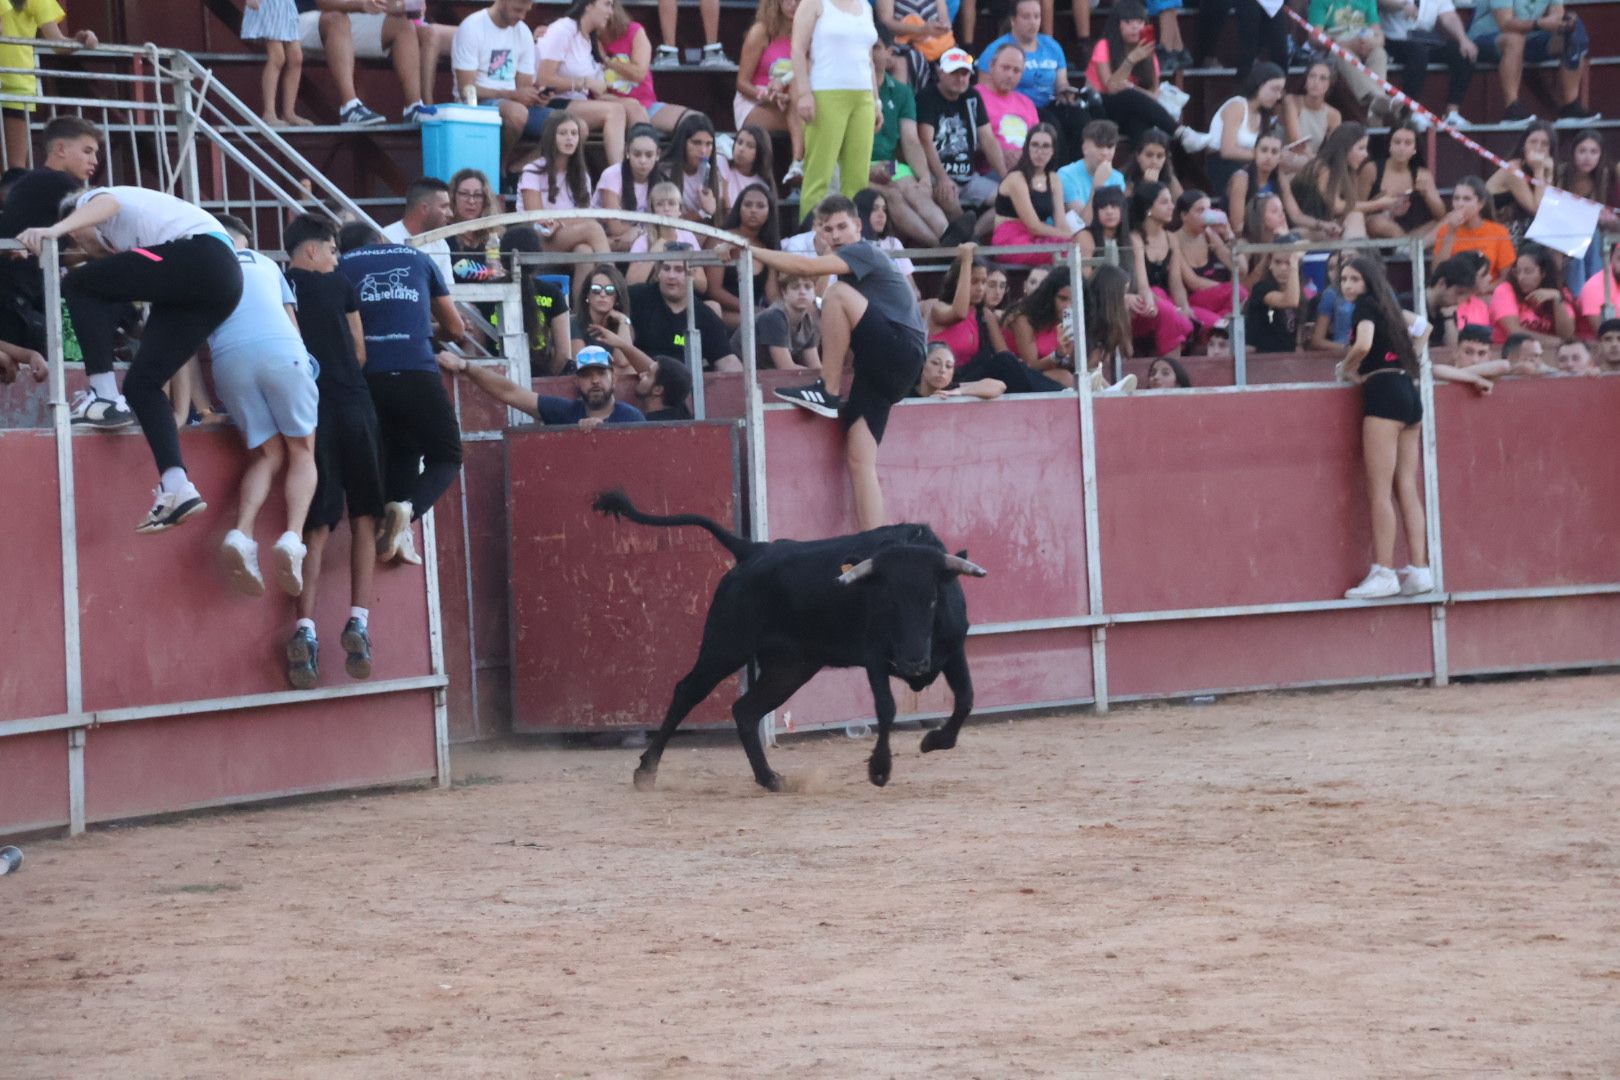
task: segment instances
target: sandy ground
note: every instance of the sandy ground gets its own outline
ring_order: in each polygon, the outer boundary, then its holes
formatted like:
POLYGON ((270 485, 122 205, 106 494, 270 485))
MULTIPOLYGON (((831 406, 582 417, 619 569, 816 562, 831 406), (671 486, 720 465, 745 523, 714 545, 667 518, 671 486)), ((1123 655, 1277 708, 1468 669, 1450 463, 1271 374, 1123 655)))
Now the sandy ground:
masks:
POLYGON ((863 778, 869 744, 835 736, 800 738, 773 752, 773 764, 809 789, 775 797, 754 789, 739 748, 714 738, 675 744, 652 794, 631 790, 634 751, 519 743, 456 752, 461 787, 315 801, 31 844, 25 871, 0 882, 0 1077, 142 1077, 1117 1077, 1620 1076, 1620 676, 1460 687, 1235 698, 1217 703, 973 724, 955 752, 919 757, 915 730, 899 734, 894 781, 879 791, 863 778))

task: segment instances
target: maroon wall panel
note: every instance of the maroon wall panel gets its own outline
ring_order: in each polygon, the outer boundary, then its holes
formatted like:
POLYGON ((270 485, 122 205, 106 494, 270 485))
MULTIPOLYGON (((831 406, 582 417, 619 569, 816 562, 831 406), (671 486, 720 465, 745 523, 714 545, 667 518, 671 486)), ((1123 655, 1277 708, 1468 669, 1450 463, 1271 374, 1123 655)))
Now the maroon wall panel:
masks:
MULTIPOLYGON (((738 433, 731 423, 616 427, 596 430, 511 430, 507 436, 513 710, 514 731, 658 727, 674 686, 695 661, 703 620, 717 582, 733 564, 732 557, 703 530, 653 528, 605 518, 590 510, 597 492, 622 485, 641 508, 653 513, 699 513, 735 528, 739 517, 738 433)), ((739 689, 731 678, 694 713, 689 723, 730 725, 729 706, 739 689)))
MULTIPOLYGON (((229 589, 217 555, 220 541, 234 523, 237 485, 246 459, 238 432, 229 429, 183 433, 182 444, 191 475, 210 505, 182 527, 149 537, 132 531, 148 507, 155 478, 147 447, 138 434, 75 438, 85 707, 92 710, 286 690, 283 648, 296 616, 293 601, 271 585, 263 597, 247 598, 229 589)), ((423 568, 395 564, 377 568, 371 611, 375 680, 421 675, 430 672, 423 568)), ((321 685, 347 684, 338 639, 349 609, 347 528, 341 526, 328 546, 316 622, 322 645, 321 685)), ((261 546, 261 564, 268 568, 269 548, 286 520, 278 489, 262 510, 255 535, 261 546)))
POLYGON ((5 582, 0 588, 0 650, 6 658, 0 665, 0 719, 15 719, 58 714, 66 710, 62 559, 59 525, 55 440, 50 432, 11 431, 0 433, 0 503, 10 524, 5 533, 5 582))
POLYGON ((1458 387, 1443 388, 1437 396, 1440 498, 1445 546, 1445 586, 1453 592, 1498 588, 1620 582, 1620 476, 1614 436, 1620 412, 1620 378, 1587 378, 1574 383, 1563 380, 1506 380, 1486 399, 1458 387))
POLYGON ((85 753, 87 819, 103 821, 260 798, 383 784, 433 776, 435 764, 431 694, 404 693, 372 697, 315 702, 238 712, 116 724, 94 729, 87 734, 85 753))
POLYGON ((1420 677, 1432 671, 1428 608, 1419 605, 1249 617, 1119 625, 1109 629, 1107 643, 1110 696, 1178 696, 1202 692, 1317 683, 1344 683, 1401 676, 1420 677))
POLYGON ((1371 539, 1360 451, 1360 396, 1353 388, 1343 387, 1230 394, 1103 397, 1096 400, 1099 509, 1105 604, 1110 613, 1336 599, 1364 575, 1371 557, 1371 539))
MULTIPOLYGON (((462 482, 458 479, 434 506, 440 589, 441 629, 447 678, 446 701, 449 735, 453 742, 479 738, 473 695, 474 684, 470 640, 470 630, 473 614, 469 607, 468 588, 468 567, 463 529, 462 482)), ((464 462, 480 444, 468 443, 463 446, 464 462)))
POLYGON ((69 819, 69 802, 67 760, 68 735, 63 730, 0 738, 0 836, 66 825, 69 819))
POLYGON ((1620 595, 1457 604, 1448 609, 1447 631, 1451 673, 1461 674, 1558 666, 1612 665, 1620 661, 1620 595))

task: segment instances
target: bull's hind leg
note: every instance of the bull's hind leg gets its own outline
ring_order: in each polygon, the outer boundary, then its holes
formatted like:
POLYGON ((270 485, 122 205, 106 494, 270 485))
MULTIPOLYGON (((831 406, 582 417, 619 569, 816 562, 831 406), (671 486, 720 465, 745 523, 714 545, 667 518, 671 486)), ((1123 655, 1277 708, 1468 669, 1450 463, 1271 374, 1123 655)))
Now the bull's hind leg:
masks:
POLYGON ((926 734, 921 743, 921 752, 926 753, 937 750, 947 750, 955 746, 960 728, 972 709, 974 698, 972 683, 964 649, 959 649, 943 666, 943 674, 953 695, 953 708, 950 718, 944 726, 926 734))
POLYGON ((678 682, 661 727, 655 732, 641 758, 632 778, 637 789, 646 790, 654 786, 661 756, 667 743, 686 716, 726 678, 746 662, 746 657, 720 656, 701 651, 698 660, 693 669, 678 682))
POLYGON ((781 791, 783 779, 769 768, 759 733, 759 723, 765 714, 782 705, 820 669, 820 665, 777 661, 761 667, 758 677, 731 708, 744 749, 758 783, 769 791, 781 791))

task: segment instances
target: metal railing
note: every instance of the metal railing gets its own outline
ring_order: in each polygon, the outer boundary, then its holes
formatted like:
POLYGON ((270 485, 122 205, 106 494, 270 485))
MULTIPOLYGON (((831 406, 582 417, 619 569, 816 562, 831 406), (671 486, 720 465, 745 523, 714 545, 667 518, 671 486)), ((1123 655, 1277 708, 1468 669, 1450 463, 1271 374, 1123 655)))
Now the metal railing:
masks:
MULTIPOLYGON (((54 91, 27 95, 0 89, 0 109, 29 109, 30 135, 27 160, 34 161, 33 134, 55 115, 75 115, 96 123, 106 135, 98 184, 142 186, 168 192, 210 211, 235 213, 254 227, 262 247, 280 250, 284 224, 297 213, 320 210, 336 218, 376 224, 363 207, 342 190, 188 52, 152 46, 101 45, 92 50, 77 43, 0 37, 0 44, 24 45, 49 54, 73 54, 77 67, 0 68, 0 74, 33 74, 54 91)), ((0 161, 10 155, 0 126, 0 161)))

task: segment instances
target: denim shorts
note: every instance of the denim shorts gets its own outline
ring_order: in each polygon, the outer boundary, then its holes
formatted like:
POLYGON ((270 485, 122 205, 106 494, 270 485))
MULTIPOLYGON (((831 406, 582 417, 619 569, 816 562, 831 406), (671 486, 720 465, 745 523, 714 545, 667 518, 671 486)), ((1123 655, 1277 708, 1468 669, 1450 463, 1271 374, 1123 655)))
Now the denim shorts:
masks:
MULTIPOLYGON (((1553 59, 1558 59, 1562 67, 1569 70, 1577 69, 1590 48, 1590 38, 1581 19, 1576 17, 1575 22, 1565 38, 1562 52, 1556 57, 1552 54, 1551 46, 1554 36, 1551 32, 1540 30, 1533 31, 1525 35, 1524 63, 1537 64, 1553 59)), ((1474 40, 1480 51, 1479 62, 1499 62, 1501 57, 1497 42, 1500 34, 1488 34, 1474 40)))

